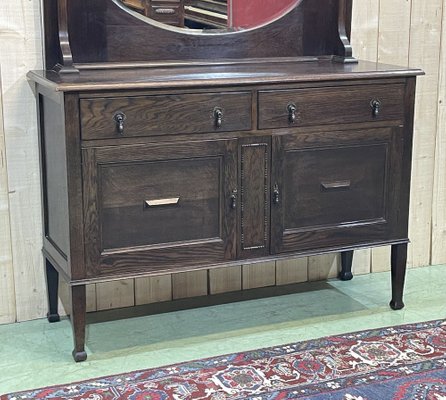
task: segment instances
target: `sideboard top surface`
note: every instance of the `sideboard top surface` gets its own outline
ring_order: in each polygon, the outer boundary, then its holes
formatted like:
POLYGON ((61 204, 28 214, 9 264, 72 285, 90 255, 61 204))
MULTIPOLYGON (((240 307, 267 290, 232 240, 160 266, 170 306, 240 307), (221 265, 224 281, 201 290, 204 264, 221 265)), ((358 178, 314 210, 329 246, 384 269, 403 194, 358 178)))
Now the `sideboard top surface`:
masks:
POLYGON ((422 75, 422 70, 395 66, 365 61, 349 64, 337 63, 330 60, 324 60, 301 62, 303 61, 278 60, 278 62, 232 63, 216 65, 203 65, 160 67, 155 67, 99 69, 87 69, 75 74, 59 74, 54 71, 32 71, 28 74, 28 78, 38 83, 51 88, 56 91, 67 92, 79 92, 105 90, 166 88, 210 87, 234 85, 274 84, 287 83, 334 81, 385 78, 393 78, 422 75))

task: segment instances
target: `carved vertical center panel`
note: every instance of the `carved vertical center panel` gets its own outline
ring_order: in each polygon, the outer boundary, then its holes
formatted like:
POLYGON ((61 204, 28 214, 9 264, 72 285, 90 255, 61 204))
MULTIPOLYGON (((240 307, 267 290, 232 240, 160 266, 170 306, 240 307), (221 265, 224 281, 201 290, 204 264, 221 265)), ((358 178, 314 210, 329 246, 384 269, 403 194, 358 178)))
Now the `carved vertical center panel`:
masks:
POLYGON ((266 143, 255 143, 241 145, 241 251, 249 250, 268 249, 269 203, 269 145, 266 143))

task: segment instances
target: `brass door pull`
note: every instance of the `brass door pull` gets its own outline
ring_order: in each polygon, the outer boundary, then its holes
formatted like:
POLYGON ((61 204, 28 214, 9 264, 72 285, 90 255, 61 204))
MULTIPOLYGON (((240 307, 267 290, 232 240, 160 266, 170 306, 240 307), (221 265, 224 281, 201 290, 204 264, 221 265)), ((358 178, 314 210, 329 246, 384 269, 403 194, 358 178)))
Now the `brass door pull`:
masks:
POLYGON ((117 125, 117 130, 120 135, 123 135, 124 133, 124 122, 126 118, 126 116, 124 113, 120 112, 115 114, 114 119, 117 125))

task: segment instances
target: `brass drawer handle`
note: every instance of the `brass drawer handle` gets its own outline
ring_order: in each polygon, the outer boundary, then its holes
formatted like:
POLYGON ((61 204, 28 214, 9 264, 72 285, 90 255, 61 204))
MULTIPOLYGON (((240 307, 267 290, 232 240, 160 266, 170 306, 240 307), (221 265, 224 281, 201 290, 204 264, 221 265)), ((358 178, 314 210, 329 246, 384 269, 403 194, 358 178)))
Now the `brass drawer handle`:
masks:
POLYGON ((124 122, 126 118, 126 116, 123 112, 119 112, 115 114, 114 119, 117 125, 117 130, 120 135, 123 135, 124 133, 124 122))
POLYGON ((294 103, 290 103, 287 107, 289 123, 293 124, 296 122, 297 116, 297 107, 294 103))
POLYGON ((172 205, 176 205, 179 203, 180 197, 175 197, 173 198, 158 199, 152 200, 145 200, 145 206, 148 207, 154 207, 172 205))
POLYGON ((221 108, 217 107, 216 107, 213 112, 214 119, 216 128, 221 128, 223 120, 223 111, 221 108))
POLYGON ((325 191, 344 190, 349 190, 351 186, 351 181, 349 180, 341 180, 343 181, 325 182, 321 182, 321 186, 324 192, 325 191))
POLYGON ((381 107, 381 103, 379 100, 375 99, 371 101, 370 105, 372 109, 372 113, 373 117, 378 117, 379 113, 380 115, 381 107))

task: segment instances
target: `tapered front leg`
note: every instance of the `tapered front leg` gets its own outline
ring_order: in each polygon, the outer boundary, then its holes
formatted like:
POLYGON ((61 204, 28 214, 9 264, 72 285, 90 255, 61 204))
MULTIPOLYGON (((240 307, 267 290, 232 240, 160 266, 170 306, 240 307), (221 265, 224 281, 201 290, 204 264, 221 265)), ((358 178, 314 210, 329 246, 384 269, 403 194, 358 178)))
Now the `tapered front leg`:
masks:
POLYGON ((74 360, 77 362, 85 361, 87 358, 87 354, 85 350, 86 318, 86 285, 71 286, 71 320, 73 332, 74 344, 74 349, 72 353, 74 360))
POLYGON ((341 271, 338 278, 345 281, 350 280, 353 278, 352 271, 352 263, 354 251, 346 251, 341 253, 341 271))
POLYGON ((409 245, 405 244, 392 245, 391 256, 391 269, 392 291, 392 299, 390 303, 390 307, 395 310, 401 309, 404 307, 403 298, 403 294, 406 270, 407 256, 407 249, 409 245))
POLYGON ((60 321, 60 317, 58 313, 58 295, 59 275, 58 271, 54 267, 47 259, 46 262, 46 279, 47 287, 48 309, 47 318, 50 323, 52 323, 60 321))

